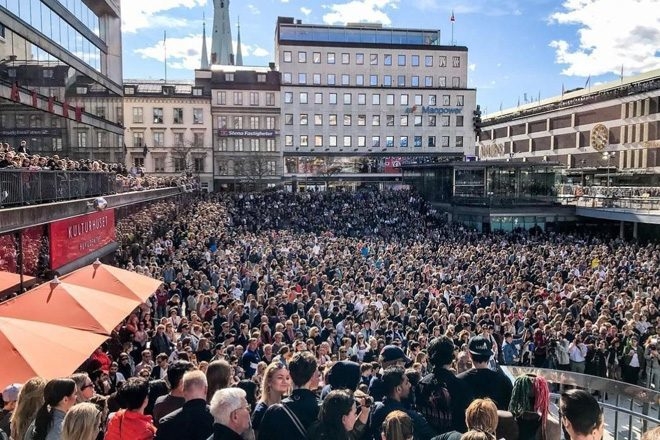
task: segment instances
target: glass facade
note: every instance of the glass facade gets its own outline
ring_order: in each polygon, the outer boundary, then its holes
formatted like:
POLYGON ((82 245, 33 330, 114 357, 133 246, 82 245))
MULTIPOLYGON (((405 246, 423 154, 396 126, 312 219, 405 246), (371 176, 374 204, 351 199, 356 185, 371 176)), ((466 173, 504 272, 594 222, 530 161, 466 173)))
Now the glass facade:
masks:
POLYGON ((436 44, 440 39, 440 31, 424 30, 385 29, 363 28, 354 28, 348 27, 344 28, 292 25, 281 25, 279 38, 281 42, 290 41, 321 42, 346 43, 373 44, 398 45, 427 45, 436 44))
POLYGON ((427 162, 432 160, 432 156, 349 156, 320 155, 316 156, 291 156, 285 157, 285 173, 290 174, 302 174, 323 177, 330 177, 335 175, 350 174, 400 173, 402 165, 427 162))

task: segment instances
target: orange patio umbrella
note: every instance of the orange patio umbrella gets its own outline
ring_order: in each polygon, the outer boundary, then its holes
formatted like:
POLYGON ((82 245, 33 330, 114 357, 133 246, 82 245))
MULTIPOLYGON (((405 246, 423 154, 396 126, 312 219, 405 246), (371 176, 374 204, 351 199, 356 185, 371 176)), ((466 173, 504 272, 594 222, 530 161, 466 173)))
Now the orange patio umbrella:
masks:
POLYGON ((114 295, 80 286, 63 283, 56 279, 48 283, 43 284, 15 298, 0 304, 0 317, 7 317, 48 323, 107 335, 141 303, 137 300, 114 295))
POLYGON ((0 363, 0 384, 22 383, 35 376, 39 376, 48 379, 70 375, 87 360, 94 350, 106 340, 106 336, 46 323, 4 317, 0 317, 0 352, 2 356, 0 363))
MULTIPOLYGON (((0 292, 4 292, 4 291, 18 288, 20 285, 20 275, 18 274, 4 271, 0 271, 0 292)), ((23 275, 23 281, 24 285, 34 280, 34 277, 23 275)))
POLYGON ((69 274, 62 277, 62 281, 67 283, 86 287, 124 297, 138 300, 144 302, 155 293, 156 289, 162 284, 162 281, 130 271, 103 264, 97 261, 92 264, 79 269, 69 274))

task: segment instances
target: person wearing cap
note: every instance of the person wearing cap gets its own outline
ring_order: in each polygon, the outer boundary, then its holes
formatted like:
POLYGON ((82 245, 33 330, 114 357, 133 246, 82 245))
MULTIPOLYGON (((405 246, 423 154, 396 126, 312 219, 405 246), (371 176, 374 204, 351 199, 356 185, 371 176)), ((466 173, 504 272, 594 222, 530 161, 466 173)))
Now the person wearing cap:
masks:
POLYGON ((4 432, 8 436, 10 433, 10 421, 17 402, 19 393, 22 387, 23 386, 17 382, 6 387, 2 392, 2 400, 4 404, 3 408, 0 412, 0 431, 4 432))
POLYGON ((369 385, 369 393, 375 402, 381 401, 385 396, 383 386, 382 375, 385 369, 396 366, 405 367, 410 361, 401 348, 395 345, 386 345, 381 351, 379 358, 381 369, 378 374, 373 377, 369 385))
POLYGON ((481 336, 476 336, 471 338, 468 344, 468 352, 474 367, 462 373, 457 377, 471 390, 474 397, 479 398, 483 398, 488 397, 492 399, 500 410, 507 410, 511 397, 513 387, 511 381, 500 371, 494 371, 489 368, 489 362, 493 354, 492 348, 489 340, 481 336))

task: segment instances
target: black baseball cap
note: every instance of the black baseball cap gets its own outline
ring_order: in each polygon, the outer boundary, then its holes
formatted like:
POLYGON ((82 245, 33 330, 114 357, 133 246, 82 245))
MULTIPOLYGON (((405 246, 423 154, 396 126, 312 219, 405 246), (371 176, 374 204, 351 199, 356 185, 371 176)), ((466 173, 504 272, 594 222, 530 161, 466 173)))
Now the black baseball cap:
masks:
POLYGON ((481 356, 493 356, 492 346, 491 342, 487 339, 481 336, 475 336, 470 339, 468 345, 468 349, 471 354, 481 356))

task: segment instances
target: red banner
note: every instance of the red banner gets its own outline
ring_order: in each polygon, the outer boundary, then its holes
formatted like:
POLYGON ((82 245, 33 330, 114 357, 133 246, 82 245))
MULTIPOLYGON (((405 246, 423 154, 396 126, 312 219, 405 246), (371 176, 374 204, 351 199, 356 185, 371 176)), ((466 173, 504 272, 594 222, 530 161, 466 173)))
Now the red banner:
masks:
POLYGON ((115 217, 114 210, 110 209, 54 222, 49 225, 50 235, 50 261, 51 269, 56 269, 85 256, 115 241, 115 217))

